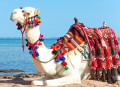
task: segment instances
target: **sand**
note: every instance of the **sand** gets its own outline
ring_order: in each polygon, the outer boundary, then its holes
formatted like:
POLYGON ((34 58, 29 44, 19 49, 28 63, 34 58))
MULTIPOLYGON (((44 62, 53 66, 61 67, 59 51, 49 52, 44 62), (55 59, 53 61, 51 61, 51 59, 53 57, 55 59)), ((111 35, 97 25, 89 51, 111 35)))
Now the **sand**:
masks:
MULTIPOLYGON (((48 87, 46 86, 35 86, 31 85, 31 81, 34 80, 42 78, 40 77, 25 78, 21 78, 15 77, 17 78, 9 79, 0 79, 0 87, 48 87)), ((82 84, 73 84, 69 85, 59 86, 57 87, 120 87, 120 81, 117 81, 117 82, 113 84, 109 84, 106 82, 97 81, 93 80, 82 80, 82 84)))

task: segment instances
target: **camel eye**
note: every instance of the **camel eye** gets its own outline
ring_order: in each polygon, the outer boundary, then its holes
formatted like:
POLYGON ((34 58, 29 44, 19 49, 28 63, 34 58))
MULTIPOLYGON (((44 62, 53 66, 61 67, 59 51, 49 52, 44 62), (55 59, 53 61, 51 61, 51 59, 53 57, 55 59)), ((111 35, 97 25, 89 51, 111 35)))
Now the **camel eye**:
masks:
POLYGON ((30 15, 30 13, 27 13, 27 15, 30 15))

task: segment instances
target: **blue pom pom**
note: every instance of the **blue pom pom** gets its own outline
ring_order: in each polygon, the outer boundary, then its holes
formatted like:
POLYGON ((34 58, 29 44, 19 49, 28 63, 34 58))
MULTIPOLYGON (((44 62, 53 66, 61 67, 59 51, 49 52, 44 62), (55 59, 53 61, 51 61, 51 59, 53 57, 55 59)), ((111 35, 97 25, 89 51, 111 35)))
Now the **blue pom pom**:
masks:
POLYGON ((58 58, 54 60, 56 61, 54 62, 60 62, 60 59, 58 58))
POLYGON ((36 45, 35 48, 36 49, 38 49, 40 47, 36 45))
POLYGON ((34 52, 36 53, 36 57, 40 56, 39 55, 39 53, 38 52, 34 52))
POLYGON ((60 53, 62 53, 62 50, 60 50, 60 53))
POLYGON ((43 42, 44 40, 42 37, 40 41, 43 42))
POLYGON ((37 27, 37 24, 35 22, 34 26, 37 27))
POLYGON ((24 12, 24 10, 21 11, 24 12))
POLYGON ((64 60, 65 60, 67 59, 63 56, 59 59, 63 61, 64 60))
POLYGON ((36 18, 36 15, 33 17, 36 18))
POLYGON ((111 42, 114 43, 114 41, 111 42))
POLYGON ((17 29, 20 30, 19 25, 17 29))
POLYGON ((31 22, 33 25, 35 23, 32 19, 31 22))
POLYGON ((29 54, 32 54, 35 53, 31 50, 30 52, 29 50, 29 54))
POLYGON ((62 39, 62 37, 59 38, 62 39))
POLYGON ((95 41, 91 41, 93 42, 94 45, 95 43, 95 41))

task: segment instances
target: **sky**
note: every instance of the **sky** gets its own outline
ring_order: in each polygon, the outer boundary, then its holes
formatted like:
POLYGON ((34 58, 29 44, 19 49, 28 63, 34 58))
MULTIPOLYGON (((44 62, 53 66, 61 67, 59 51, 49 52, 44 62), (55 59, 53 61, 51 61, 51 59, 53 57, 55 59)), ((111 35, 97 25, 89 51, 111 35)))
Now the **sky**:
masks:
POLYGON ((112 28, 116 33, 117 36, 120 37, 120 0, 1 0, 0 3, 0 11, 1 9, 0 16, 0 37, 21 37, 21 34, 19 30, 17 30, 16 22, 12 22, 10 19, 11 12, 15 9, 21 7, 30 7, 39 8, 40 10, 39 16, 41 17, 40 32, 47 38, 56 37, 60 37, 66 34, 72 24, 74 24, 74 17, 77 17, 79 22, 84 23, 85 26, 93 28, 95 27, 99 27, 103 26, 103 21, 106 21, 107 25, 108 26, 112 28))

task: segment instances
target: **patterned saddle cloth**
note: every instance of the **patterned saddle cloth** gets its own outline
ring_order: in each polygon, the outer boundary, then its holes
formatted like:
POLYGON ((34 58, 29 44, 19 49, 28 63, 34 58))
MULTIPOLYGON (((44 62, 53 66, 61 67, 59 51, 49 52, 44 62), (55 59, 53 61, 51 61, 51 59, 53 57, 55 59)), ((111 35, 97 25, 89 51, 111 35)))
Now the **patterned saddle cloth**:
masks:
POLYGON ((120 59, 118 51, 119 49, 119 44, 116 36, 114 31, 109 27, 103 28, 102 27, 98 28, 89 28, 85 27, 82 23, 76 23, 72 25, 69 30, 66 34, 66 35, 62 37, 57 39, 57 43, 55 45, 54 43, 55 49, 61 49, 62 51, 62 53, 66 53, 70 51, 75 49, 76 48, 81 44, 84 42, 86 43, 87 42, 89 46, 90 49, 89 50, 90 53, 88 54, 89 53, 84 54, 81 50, 80 52, 86 57, 84 58, 90 58, 91 62, 91 69, 97 70, 96 69, 102 70, 100 69, 106 69, 114 67, 116 67, 120 66, 120 59), (64 42, 64 46, 61 45, 62 42, 64 42))

